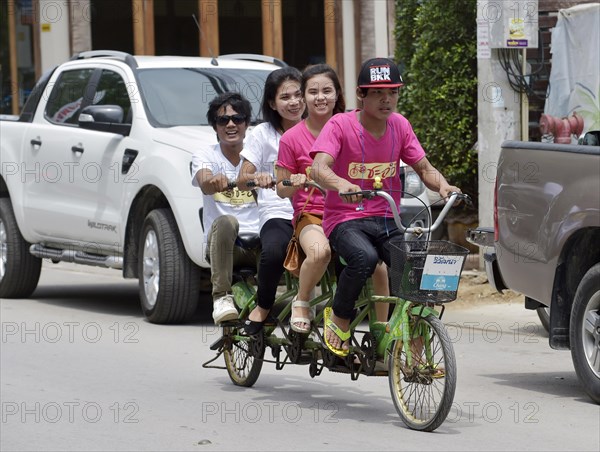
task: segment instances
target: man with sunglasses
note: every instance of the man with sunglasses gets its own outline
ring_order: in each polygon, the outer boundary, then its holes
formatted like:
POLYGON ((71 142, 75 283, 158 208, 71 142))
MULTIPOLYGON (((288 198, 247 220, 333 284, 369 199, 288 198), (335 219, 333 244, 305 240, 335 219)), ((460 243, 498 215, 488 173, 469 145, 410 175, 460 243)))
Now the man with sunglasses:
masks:
POLYGON ((206 118, 216 132, 218 143, 197 152, 192 159, 192 184, 201 188, 203 195, 203 222, 207 247, 206 255, 211 267, 211 275, 213 303, 213 318, 216 325, 228 320, 236 319, 238 314, 231 291, 233 266, 242 265, 255 266, 259 251, 246 249, 236 244, 239 235, 258 235, 258 208, 251 191, 240 191, 237 187, 229 189, 229 182, 237 180, 243 159, 240 154, 251 115, 251 104, 239 93, 229 92, 219 95, 210 102, 206 118))

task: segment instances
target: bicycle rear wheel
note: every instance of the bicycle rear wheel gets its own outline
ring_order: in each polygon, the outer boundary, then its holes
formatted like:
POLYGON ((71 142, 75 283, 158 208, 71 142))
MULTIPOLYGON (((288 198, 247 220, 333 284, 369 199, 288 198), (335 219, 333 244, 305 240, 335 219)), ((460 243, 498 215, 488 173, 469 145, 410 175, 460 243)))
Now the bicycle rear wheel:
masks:
POLYGON ((456 385, 456 366, 455 357, 452 345, 443 323, 432 314, 427 317, 419 317, 411 326, 412 337, 410 349, 413 356, 412 365, 407 364, 407 351, 410 347, 405 347, 402 340, 397 340, 394 344, 389 363, 389 381, 392 398, 396 409, 403 422, 411 429, 423 431, 433 431, 443 423, 448 414, 453 402, 456 385))
POLYGON ((237 341, 233 340, 233 336, 239 334, 239 329, 231 327, 224 327, 224 336, 232 339, 230 345, 223 350, 226 368, 230 378, 234 384, 239 386, 250 387, 254 385, 258 378, 262 368, 264 352, 264 346, 260 348, 257 354, 257 346, 252 350, 254 338, 247 341, 237 341))

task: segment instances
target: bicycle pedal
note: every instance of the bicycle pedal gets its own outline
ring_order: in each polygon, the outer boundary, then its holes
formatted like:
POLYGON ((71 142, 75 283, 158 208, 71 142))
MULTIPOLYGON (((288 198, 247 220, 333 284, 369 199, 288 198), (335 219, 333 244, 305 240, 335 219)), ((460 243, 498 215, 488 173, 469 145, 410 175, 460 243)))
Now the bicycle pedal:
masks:
POLYGON ((297 364, 309 364, 313 361, 312 356, 311 354, 304 354, 299 357, 297 364))
POLYGON ((212 344, 210 346, 210 350, 218 350, 223 347, 223 346, 225 342, 225 338, 222 336, 216 341, 212 344))
POLYGON ((351 373, 351 369, 350 369, 344 365, 337 365, 335 366, 327 369, 331 372, 348 374, 351 373))

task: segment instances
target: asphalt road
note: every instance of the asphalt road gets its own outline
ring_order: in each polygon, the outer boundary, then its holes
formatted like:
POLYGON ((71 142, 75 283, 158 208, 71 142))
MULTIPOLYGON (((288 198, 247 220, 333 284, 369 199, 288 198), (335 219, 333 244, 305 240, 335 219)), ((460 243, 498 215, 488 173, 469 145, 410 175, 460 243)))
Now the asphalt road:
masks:
MULTIPOLYGON (((272 364, 265 364, 257 384, 249 389, 232 386, 225 370, 202 368, 202 364, 213 356, 208 346, 219 337, 219 330, 210 324, 210 308, 201 308, 192 324, 172 326, 153 325, 143 320, 137 298, 137 282, 121 280, 118 272, 67 265, 45 265, 38 290, 30 300, 1 300, 0 376, 2 417, 0 428, 0 450, 154 450, 159 451, 266 450, 478 450, 587 450, 600 451, 600 407, 591 403, 579 386, 568 351, 552 351, 534 312, 526 311, 518 304, 449 305, 444 318, 455 347, 459 374, 453 407, 445 423, 432 434, 408 430, 396 414, 385 377, 361 377, 353 383, 347 375, 326 372, 311 380, 307 366, 288 366, 277 372, 272 364)), ((224 365, 221 357, 215 364, 224 365)))

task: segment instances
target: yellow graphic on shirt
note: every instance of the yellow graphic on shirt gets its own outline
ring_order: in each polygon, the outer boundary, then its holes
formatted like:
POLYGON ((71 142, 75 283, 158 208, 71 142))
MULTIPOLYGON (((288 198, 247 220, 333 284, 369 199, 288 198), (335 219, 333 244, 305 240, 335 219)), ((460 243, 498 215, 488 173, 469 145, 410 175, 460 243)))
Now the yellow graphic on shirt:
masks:
POLYGON ((214 193, 213 198, 216 203, 224 203, 229 204, 233 206, 241 206, 245 204, 250 204, 255 202, 252 192, 249 190, 245 191, 241 191, 237 188, 224 192, 214 193))
POLYGON ((354 162, 349 164, 348 169, 348 176, 352 179, 366 179, 371 180, 379 176, 382 179, 393 177, 397 174, 396 162, 365 163, 359 162, 354 162))

